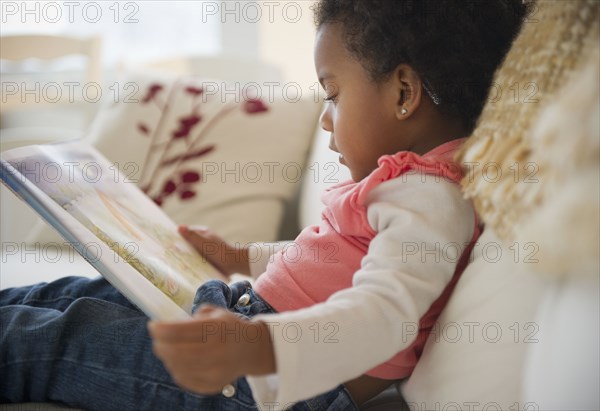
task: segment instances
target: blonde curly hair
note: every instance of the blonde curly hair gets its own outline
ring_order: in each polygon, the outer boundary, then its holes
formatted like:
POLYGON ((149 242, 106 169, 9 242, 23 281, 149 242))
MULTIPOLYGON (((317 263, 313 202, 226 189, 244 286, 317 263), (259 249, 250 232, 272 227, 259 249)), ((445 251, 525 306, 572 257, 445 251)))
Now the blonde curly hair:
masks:
MULTIPOLYGON (((524 24, 522 30, 495 76, 488 100, 473 134, 458 154, 458 160, 466 166, 468 171, 462 183, 466 197, 473 199, 476 208, 486 225, 494 230, 503 240, 513 240, 515 227, 522 223, 543 200, 542 189, 551 173, 545 168, 556 165, 542 161, 546 147, 534 141, 532 135, 533 127, 542 109, 550 103, 561 98, 564 92, 561 88, 571 80, 576 72, 599 47, 599 1, 593 0, 559 1, 537 1, 533 13, 524 24)), ((597 80, 588 87, 599 88, 597 80)))

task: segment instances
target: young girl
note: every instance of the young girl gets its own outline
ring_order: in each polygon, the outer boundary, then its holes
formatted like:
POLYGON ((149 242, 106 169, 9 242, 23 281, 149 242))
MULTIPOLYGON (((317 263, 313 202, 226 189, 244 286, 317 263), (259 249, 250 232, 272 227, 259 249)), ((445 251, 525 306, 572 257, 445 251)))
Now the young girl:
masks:
POLYGON ((202 252, 206 243, 217 243, 228 257, 206 255, 223 273, 242 272, 257 276, 256 284, 208 282, 197 291, 195 318, 183 323, 149 323, 151 340, 146 332, 147 318, 103 280, 64 278, 54 283, 3 291, 0 297, 1 312, 0 401, 55 400, 90 409, 276 409, 297 402, 292 409, 353 410, 396 380, 408 376, 415 365, 428 334, 465 265, 470 245, 479 235, 472 207, 462 199, 459 187, 460 168, 452 162, 453 153, 472 129, 483 106, 492 77, 519 28, 526 11, 520 0, 497 0, 483 3, 433 0, 397 1, 321 0, 316 8, 317 34, 315 61, 317 74, 330 102, 321 116, 322 127, 331 133, 330 148, 340 153, 340 162, 350 168, 352 180, 327 191, 322 198, 326 205, 320 225, 304 229, 293 246, 276 253, 265 271, 248 263, 247 249, 236 254, 213 233, 182 229, 182 234, 202 252), (457 245, 455 256, 441 252, 448 245, 457 245))

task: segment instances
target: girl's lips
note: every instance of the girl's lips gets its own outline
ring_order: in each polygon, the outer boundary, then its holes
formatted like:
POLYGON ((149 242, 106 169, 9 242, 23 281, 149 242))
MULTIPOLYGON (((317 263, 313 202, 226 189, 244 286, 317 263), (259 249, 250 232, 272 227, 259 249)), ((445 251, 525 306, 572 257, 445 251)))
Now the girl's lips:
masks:
POLYGON ((340 152, 335 148, 330 145, 329 148, 331 150, 334 152, 338 153, 339 155, 339 161, 341 164, 345 164, 344 159, 344 158, 343 154, 340 154, 340 152))

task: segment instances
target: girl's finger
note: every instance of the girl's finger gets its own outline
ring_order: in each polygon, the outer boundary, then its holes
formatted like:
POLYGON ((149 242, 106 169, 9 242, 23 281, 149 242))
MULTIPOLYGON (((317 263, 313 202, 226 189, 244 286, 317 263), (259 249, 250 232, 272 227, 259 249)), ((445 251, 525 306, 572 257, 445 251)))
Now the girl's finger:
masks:
POLYGON ((209 232, 210 230, 210 228, 206 226, 200 225, 195 225, 187 227, 187 230, 191 232, 198 232, 202 233, 209 232))

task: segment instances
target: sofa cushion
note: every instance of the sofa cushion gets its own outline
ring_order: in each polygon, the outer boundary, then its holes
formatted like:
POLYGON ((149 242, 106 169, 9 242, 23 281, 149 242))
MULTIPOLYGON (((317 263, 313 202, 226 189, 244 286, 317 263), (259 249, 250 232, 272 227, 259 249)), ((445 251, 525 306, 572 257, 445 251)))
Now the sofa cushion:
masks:
POLYGON ((535 245, 525 244, 504 245, 491 229, 485 229, 473 251, 473 260, 463 273, 451 299, 439 318, 425 346, 423 354, 412 375, 401 388, 404 397, 411 409, 469 409, 469 404, 479 404, 474 409, 522 409, 523 403, 517 408, 513 405, 520 401, 523 382, 522 373, 528 347, 539 342, 539 327, 535 322, 537 309, 546 286, 546 280, 542 277, 530 274, 530 265, 536 261, 535 245))
POLYGON ((560 92, 561 97, 543 110, 532 136, 533 141, 545 151, 536 151, 536 162, 548 169, 541 196, 543 203, 535 214, 516 230, 517 241, 532 241, 540 247, 540 263, 533 267, 540 275, 551 280, 551 286, 545 295, 536 320, 539 325, 541 343, 531 346, 526 367, 524 400, 538 403, 540 409, 557 409, 600 410, 598 391, 600 384, 600 236, 600 99, 600 46, 590 55, 589 63, 560 92))
MULTIPOLYGON (((600 222, 600 97, 600 62, 598 45, 586 65, 559 89, 555 100, 540 107, 540 117, 533 122, 528 135, 533 148, 529 158, 540 168, 539 180, 529 190, 530 198, 519 199, 524 204, 533 197, 539 199, 535 211, 513 228, 514 241, 503 243, 491 227, 487 227, 474 251, 474 261, 468 266, 426 346, 423 356, 414 373, 403 388, 407 403, 425 407, 415 409, 498 409, 529 410, 598 409, 599 359, 598 347, 600 342, 599 322, 600 222)), ((502 190, 493 197, 501 198, 502 190)))
MULTIPOLYGON (((252 84, 229 84, 216 80, 158 74, 131 74, 116 83, 121 93, 119 99, 101 111, 93 123, 87 139, 163 208, 176 223, 208 225, 230 242, 271 241, 276 239, 284 203, 293 196, 299 184, 313 134, 320 106, 308 97, 298 99, 263 90, 252 84)), ((35 236, 38 241, 48 240, 40 233, 35 236)))
POLYGON ((321 221, 321 213, 325 205, 321 202, 321 195, 328 188, 340 182, 349 180, 351 176, 348 168, 339 162, 339 154, 329 149, 330 133, 323 130, 318 126, 315 138, 313 142, 302 185, 300 199, 299 222, 301 227, 317 224, 321 221))

